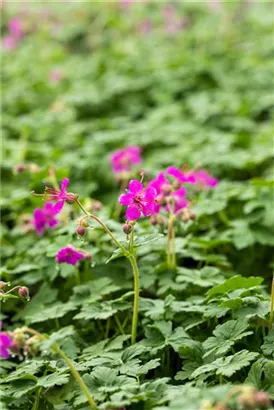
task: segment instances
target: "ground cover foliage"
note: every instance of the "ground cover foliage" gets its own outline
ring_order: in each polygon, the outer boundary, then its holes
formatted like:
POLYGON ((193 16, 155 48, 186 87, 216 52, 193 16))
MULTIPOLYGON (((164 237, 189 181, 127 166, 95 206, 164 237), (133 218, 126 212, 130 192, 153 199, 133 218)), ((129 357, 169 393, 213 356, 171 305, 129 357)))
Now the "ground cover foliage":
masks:
POLYGON ((29 288, 30 300, 2 294, 2 330, 13 332, 26 326, 46 336, 45 340, 34 339, 31 344, 22 330, 17 332, 18 350, 2 363, 2 400, 2 409, 51 410, 89 409, 88 401, 56 348, 56 343, 75 366, 100 409, 173 410, 274 408, 269 400, 259 402, 261 391, 274 400, 274 329, 269 328, 272 271, 273 237, 273 13, 271 3, 225 2, 218 9, 200 2, 174 3, 173 13, 183 21, 179 28, 171 30, 166 26, 164 3, 99 3, 75 2, 64 5, 58 2, 51 4, 3 5, 3 35, 7 36, 9 20, 16 15, 22 22, 23 34, 14 47, 3 48, 2 75, 3 90, 2 203, 2 281, 29 288), (140 274, 140 303, 136 343, 130 344, 133 295, 133 280, 130 265, 99 225, 93 224, 83 238, 76 233, 76 221, 83 215, 76 205, 65 204, 57 226, 38 235, 31 227, 30 218, 34 209, 42 206, 41 198, 31 195, 30 191, 43 192, 44 187, 69 176, 71 191, 77 193, 86 207, 102 219, 121 242, 127 244, 127 238, 122 229, 125 219, 123 210, 118 218, 114 217, 121 188, 112 173, 109 158, 113 151, 131 145, 141 147, 143 161, 132 176, 139 179, 138 171, 144 170, 146 182, 171 165, 179 167, 185 164, 192 168, 199 164, 220 180, 215 189, 206 189, 193 195, 191 208, 197 218, 176 224, 176 269, 169 269, 166 262, 166 227, 151 224, 149 218, 139 219, 135 227, 135 248, 140 274), (79 262, 77 270, 70 264, 57 264, 55 258, 58 251, 69 244, 92 255, 79 262))

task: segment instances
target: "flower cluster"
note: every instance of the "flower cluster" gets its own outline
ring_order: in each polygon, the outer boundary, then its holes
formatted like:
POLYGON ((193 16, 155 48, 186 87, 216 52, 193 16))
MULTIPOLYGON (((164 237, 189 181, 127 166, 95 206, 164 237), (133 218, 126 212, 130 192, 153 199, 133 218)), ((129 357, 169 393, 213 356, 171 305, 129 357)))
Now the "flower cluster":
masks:
POLYGON ((195 185, 200 189, 213 188, 218 184, 218 180, 210 175, 206 170, 191 171, 181 170, 175 167, 171 166, 164 172, 160 172, 157 177, 149 182, 147 189, 143 188, 142 183, 136 180, 130 180, 126 195, 122 194, 119 198, 119 203, 123 206, 127 206, 126 217, 129 221, 139 219, 142 215, 147 216, 153 216, 153 221, 160 220, 155 218, 155 215, 159 214, 162 208, 167 212, 180 216, 185 221, 193 216, 191 212, 187 212, 183 211, 189 206, 190 202, 187 198, 187 192, 185 184, 190 184, 195 185), (168 178, 173 177, 172 181, 168 178))
POLYGON ((3 38, 3 47, 10 50, 16 48, 17 45, 19 41, 23 36, 24 34, 21 21, 19 18, 13 17, 8 23, 8 35, 3 38))
POLYGON ((119 174, 126 173, 130 172, 133 166, 142 162, 141 154, 141 150, 139 147, 133 146, 129 146, 125 148, 114 152, 113 152, 110 158, 113 173, 115 174, 119 174))

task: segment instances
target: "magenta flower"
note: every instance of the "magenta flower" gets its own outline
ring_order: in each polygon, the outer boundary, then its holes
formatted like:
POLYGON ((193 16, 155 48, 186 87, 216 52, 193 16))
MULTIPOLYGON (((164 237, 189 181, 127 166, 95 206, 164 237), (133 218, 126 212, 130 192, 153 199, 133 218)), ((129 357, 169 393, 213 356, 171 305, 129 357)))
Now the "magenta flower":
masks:
POLYGON ((69 246, 66 247, 59 250, 56 256, 56 261, 59 263, 65 263, 73 265, 76 265, 78 261, 86 257, 83 253, 77 251, 76 249, 69 245, 69 246))
POLYGON ((141 154, 141 150, 139 147, 135 146, 129 146, 123 149, 113 152, 110 158, 113 172, 116 173, 129 172, 131 169, 133 165, 141 163, 142 161, 140 154, 141 154))
POLYGON ((213 177, 205 170, 200 170, 198 171, 194 171, 191 175, 195 180, 195 184, 200 185, 202 188, 207 187, 215 188, 218 184, 219 183, 218 179, 217 179, 213 177))
POLYGON ((9 349, 12 343, 12 339, 11 338, 8 334, 9 333, 4 332, 0 332, 0 356, 7 359, 9 357, 9 353, 10 354, 8 349, 9 349))
POLYGON ((17 39, 19 39, 23 36, 24 32, 23 34, 22 24, 19 18, 14 17, 8 22, 8 26, 9 32, 11 35, 17 39))
MULTIPOLYGON (((170 196, 174 198, 173 212, 176 214, 182 209, 186 208, 189 204, 189 202, 186 198, 187 191, 186 190, 184 187, 182 187, 177 190, 171 193, 170 196)), ((166 207, 167 211, 170 211, 171 209, 171 205, 167 205, 166 207)))
POLYGON ((151 187, 155 189, 157 193, 156 202, 154 210, 154 213, 158 213, 160 212, 161 204, 166 196, 172 191, 172 187, 168 180, 163 172, 160 172, 155 179, 150 181, 147 187, 151 187))
POLYGON ((67 187, 69 183, 69 179, 68 178, 64 178, 61 184, 61 190, 57 190, 51 187, 45 187, 46 196, 46 200, 49 201, 55 201, 57 202, 54 206, 52 210, 56 216, 62 209, 64 205, 65 201, 66 202, 70 204, 74 203, 76 199, 76 195, 72 193, 67 192, 67 187))
POLYGON ((167 174, 172 176, 180 182, 183 183, 191 183, 191 184, 195 183, 195 177, 191 174, 185 173, 181 171, 177 168, 173 166, 169 167, 168 167, 166 171, 167 174))
POLYGON ((57 208, 57 212, 53 204, 49 202, 48 202, 44 204, 44 208, 36 208, 33 213, 33 224, 36 230, 38 235, 42 235, 44 231, 45 228, 52 228, 58 225, 58 221, 55 216, 59 213, 57 208))
POLYGON ((129 188, 126 194, 120 195, 119 199, 119 203, 124 206, 127 206, 126 215, 127 220, 135 220, 139 219, 142 215, 147 216, 152 215, 155 211, 156 200, 157 192, 155 188, 151 187, 144 189, 142 183, 136 180, 131 180, 129 183, 129 188))

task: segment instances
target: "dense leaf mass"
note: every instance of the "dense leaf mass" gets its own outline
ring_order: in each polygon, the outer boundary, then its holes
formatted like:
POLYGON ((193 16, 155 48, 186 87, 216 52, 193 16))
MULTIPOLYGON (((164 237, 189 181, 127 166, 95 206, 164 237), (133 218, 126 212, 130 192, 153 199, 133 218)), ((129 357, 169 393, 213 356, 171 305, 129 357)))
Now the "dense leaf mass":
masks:
MULTIPOLYGON (((269 2, 234 1, 230 2, 143 2, 124 0, 111 2, 34 2, 2 4, 3 36, 2 80, 3 97, 2 134, 2 280, 14 286, 28 286, 31 299, 23 292, 6 294, 0 286, 2 332, 12 332, 17 336, 9 358, 1 361, 2 386, 1 405, 2 410, 55 410, 90 409, 87 398, 77 383, 68 364, 57 352, 61 349, 82 378, 99 409, 141 410, 230 410, 271 409, 274 395, 274 330, 270 325, 270 298, 273 262, 273 87, 273 5, 269 2), (117 175, 121 169, 127 171, 134 165, 130 179, 140 180, 140 172, 144 171, 144 185, 170 166, 207 169, 215 189, 196 189, 188 184, 191 214, 184 213, 176 225, 176 269, 166 264, 167 228, 160 219, 141 218, 135 225, 135 247, 140 273, 139 315, 136 344, 130 344, 133 296, 133 280, 129 263, 99 224, 87 224, 70 191, 78 194, 87 209, 102 219, 125 248, 129 246, 128 234, 133 227, 125 225, 125 210, 119 207, 118 199, 125 187, 117 175), (30 193, 54 188, 70 177, 69 192, 58 193, 59 206, 44 208, 41 198, 30 193), (56 259, 56 253, 74 246, 82 256, 74 265, 56 259), (36 334, 25 335, 19 329, 27 326, 46 336, 42 342, 36 334), (134 147, 135 157, 129 159, 118 152, 126 147, 134 147)), ((140 193, 131 200, 140 203, 140 193)), ((135 214, 141 214, 135 204, 135 214)))

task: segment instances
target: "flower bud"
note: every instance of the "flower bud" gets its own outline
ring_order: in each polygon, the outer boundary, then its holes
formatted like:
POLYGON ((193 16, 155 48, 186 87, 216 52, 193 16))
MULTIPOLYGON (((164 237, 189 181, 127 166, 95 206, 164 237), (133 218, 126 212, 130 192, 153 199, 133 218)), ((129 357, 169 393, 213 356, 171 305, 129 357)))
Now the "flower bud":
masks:
POLYGON ((0 291, 6 287, 8 284, 9 286, 9 282, 0 281, 0 291))
POLYGON ((74 204, 78 196, 76 194, 72 193, 67 193, 66 200, 65 199, 66 203, 70 204, 74 204))
POLYGON ((29 293, 29 291, 27 287, 24 286, 20 288, 18 292, 19 296, 27 300, 28 301, 30 300, 29 293))
POLYGON ((27 165, 23 164, 19 164, 14 167, 14 171, 17 173, 21 173, 25 171, 27 169, 27 165))
POLYGON ((81 227, 89 227, 90 226, 88 222, 85 220, 83 220, 79 223, 83 226, 81 227))
POLYGON ((265 392, 261 391, 256 391, 258 392, 254 392, 254 400, 256 404, 256 406, 260 408, 262 407, 266 407, 270 405, 271 403, 269 395, 265 392))
POLYGON ((129 234, 130 234, 132 230, 132 226, 130 224, 126 223, 123 225, 123 232, 128 235, 129 234))
POLYGON ((21 349, 21 346, 19 342, 15 340, 12 340, 11 344, 9 348, 13 353, 19 353, 21 349))
POLYGON ((76 231, 77 235, 78 235, 82 237, 86 235, 86 230, 84 226, 80 225, 78 225, 76 231))

